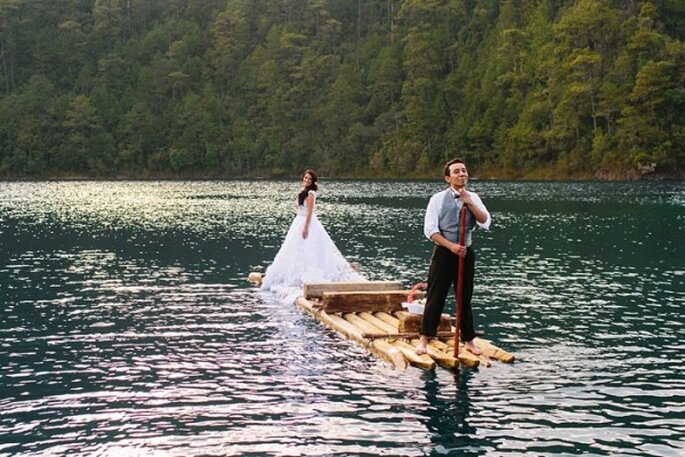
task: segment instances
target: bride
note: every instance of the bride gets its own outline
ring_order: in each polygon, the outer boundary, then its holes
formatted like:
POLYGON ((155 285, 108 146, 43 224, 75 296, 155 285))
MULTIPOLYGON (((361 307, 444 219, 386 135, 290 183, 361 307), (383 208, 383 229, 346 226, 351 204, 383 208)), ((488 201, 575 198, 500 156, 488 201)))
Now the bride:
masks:
POLYGON ((315 214, 315 207, 317 184, 317 175, 311 170, 305 170, 302 181, 302 190, 296 195, 297 214, 290 227, 283 243, 272 264, 267 269, 260 289, 284 293, 292 293, 294 288, 300 293, 302 285, 306 282, 339 281, 362 281, 366 280, 363 276, 356 272, 335 245, 315 214))

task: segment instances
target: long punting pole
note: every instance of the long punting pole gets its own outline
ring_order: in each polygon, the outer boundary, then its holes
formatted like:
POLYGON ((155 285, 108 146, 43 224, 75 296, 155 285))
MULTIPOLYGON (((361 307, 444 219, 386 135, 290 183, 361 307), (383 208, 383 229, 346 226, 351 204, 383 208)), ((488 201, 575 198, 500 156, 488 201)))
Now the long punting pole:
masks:
MULTIPOLYGON (((456 326, 454 338, 454 357, 458 358, 460 335, 460 330, 462 314, 463 294, 463 282, 465 255, 463 256, 459 256, 458 264, 456 302, 456 308, 455 312, 456 316, 456 326)), ((460 212, 460 218, 459 241, 463 246, 465 241, 465 230, 466 210, 466 206, 464 203, 460 212)))

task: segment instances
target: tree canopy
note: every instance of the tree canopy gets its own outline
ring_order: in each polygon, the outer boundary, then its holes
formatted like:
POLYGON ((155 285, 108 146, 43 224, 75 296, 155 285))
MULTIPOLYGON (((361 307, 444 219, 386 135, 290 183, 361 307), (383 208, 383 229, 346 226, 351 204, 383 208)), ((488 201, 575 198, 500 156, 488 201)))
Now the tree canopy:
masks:
POLYGON ((685 164, 685 3, 675 0, 627 1, 607 0, 157 0, 0 0, 0 177, 232 177, 290 175, 311 167, 327 176, 433 177, 447 158, 460 155, 483 176, 519 178, 682 176, 685 164))

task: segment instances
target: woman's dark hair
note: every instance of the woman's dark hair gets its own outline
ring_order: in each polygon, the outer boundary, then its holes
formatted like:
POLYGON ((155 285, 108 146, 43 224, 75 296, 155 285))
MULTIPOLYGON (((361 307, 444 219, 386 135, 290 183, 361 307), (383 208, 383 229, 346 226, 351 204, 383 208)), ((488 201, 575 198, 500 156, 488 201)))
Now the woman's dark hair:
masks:
POLYGON ((319 188, 316 184, 318 177, 314 171, 308 169, 303 173, 303 177, 309 174, 311 177, 312 183, 308 186, 303 189, 298 195, 298 205, 303 205, 306 198, 310 190, 315 191, 319 188))

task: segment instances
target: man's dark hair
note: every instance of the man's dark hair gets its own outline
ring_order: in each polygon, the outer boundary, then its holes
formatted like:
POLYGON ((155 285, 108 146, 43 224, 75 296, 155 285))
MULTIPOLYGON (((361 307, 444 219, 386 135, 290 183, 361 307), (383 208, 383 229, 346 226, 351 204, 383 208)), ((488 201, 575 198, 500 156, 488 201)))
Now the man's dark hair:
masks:
POLYGON ((461 163, 465 165, 466 165, 463 159, 459 158, 454 158, 449 161, 446 164, 444 168, 444 176, 449 176, 450 174, 450 166, 456 163, 461 163))

